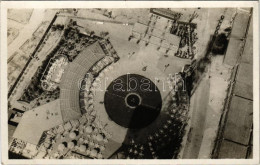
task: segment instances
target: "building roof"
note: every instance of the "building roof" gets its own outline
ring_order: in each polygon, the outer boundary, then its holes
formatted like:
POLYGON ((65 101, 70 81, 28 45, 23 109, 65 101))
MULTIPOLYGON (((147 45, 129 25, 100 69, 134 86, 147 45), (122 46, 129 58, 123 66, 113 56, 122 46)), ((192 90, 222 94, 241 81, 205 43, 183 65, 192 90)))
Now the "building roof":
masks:
POLYGON ((235 143, 225 140, 222 143, 221 148, 220 146, 219 156, 220 160, 222 158, 226 159, 228 158, 237 159, 246 158, 247 148, 246 146, 235 143))
POLYGON ((153 36, 152 35, 149 41, 151 43, 159 46, 161 44, 161 40, 163 39, 153 36))
POLYGON ((251 64, 243 63, 242 62, 239 66, 237 74, 237 81, 250 85, 254 84, 253 83, 253 65, 251 64))
POLYGON ((239 81, 237 82, 236 83, 234 89, 234 94, 238 96, 241 96, 245 98, 253 100, 253 87, 251 83, 250 85, 239 81))
POLYGON ((148 27, 149 26, 139 23, 135 23, 134 28, 133 26, 133 31, 140 33, 145 33, 148 27))
POLYGON ((33 144, 37 145, 44 131, 49 129, 62 123, 63 123, 62 117, 60 109, 60 99, 56 100, 33 109, 25 112, 17 128, 14 133, 13 137, 24 141, 33 144))
POLYGON ((248 13, 240 12, 238 12, 235 18, 234 23, 232 27, 232 31, 230 35, 232 37, 236 37, 234 38, 240 39, 244 37, 245 37, 246 32, 249 20, 250 17, 248 13))
POLYGON ((233 38, 230 38, 227 50, 225 55, 224 62, 226 64, 233 66, 235 65, 241 52, 242 47, 242 43, 241 40, 233 38))
POLYGON ((181 38, 178 36, 171 34, 167 33, 164 38, 167 42, 177 47, 179 47, 179 45, 181 38))
POLYGON ((152 35, 157 37, 162 38, 163 36, 163 31, 159 30, 154 28, 152 32, 152 35))
POLYGON ((240 97, 234 96, 233 96, 228 114, 228 117, 225 125, 225 129, 223 137, 226 139, 228 139, 241 144, 247 145, 249 141, 251 128, 252 127, 252 123, 253 117, 252 119, 253 107, 253 102, 249 100, 240 97))
POLYGON ((163 17, 174 20, 178 19, 179 17, 178 13, 170 10, 169 9, 159 8, 152 8, 150 11, 151 13, 156 14, 163 17))
POLYGON ((169 19, 162 17, 156 20, 155 28, 159 29, 163 31, 165 31, 165 27, 168 25, 168 21, 169 19))

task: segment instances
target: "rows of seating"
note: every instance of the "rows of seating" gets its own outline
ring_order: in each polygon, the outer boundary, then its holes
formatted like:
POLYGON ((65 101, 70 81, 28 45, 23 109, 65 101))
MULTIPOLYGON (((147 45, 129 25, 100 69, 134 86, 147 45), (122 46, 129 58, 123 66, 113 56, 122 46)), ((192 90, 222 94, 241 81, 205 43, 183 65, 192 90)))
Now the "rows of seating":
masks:
POLYGON ((80 114, 81 114, 79 96, 80 98, 80 91, 81 83, 86 74, 93 66, 94 65, 103 58, 105 57, 105 55, 102 51, 98 42, 96 42, 84 50, 75 58, 73 62, 69 63, 69 65, 65 71, 64 75, 62 78, 60 87, 61 91, 60 94, 61 106, 60 104, 63 117, 69 120, 70 118, 74 118, 75 114, 76 116, 80 114), (72 111, 74 112, 69 112, 72 111))

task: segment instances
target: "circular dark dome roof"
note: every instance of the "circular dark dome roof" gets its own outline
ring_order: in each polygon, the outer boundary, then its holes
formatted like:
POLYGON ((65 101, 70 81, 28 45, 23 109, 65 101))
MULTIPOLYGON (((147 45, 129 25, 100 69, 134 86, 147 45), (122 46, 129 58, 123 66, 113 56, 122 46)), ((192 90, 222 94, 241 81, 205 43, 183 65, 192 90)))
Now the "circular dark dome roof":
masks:
POLYGON ((152 123, 157 117, 160 113, 162 105, 162 100, 160 92, 156 85, 149 79, 143 76, 136 74, 128 74, 120 76, 116 79, 109 85, 105 94, 104 102, 106 111, 109 117, 116 123, 121 126, 128 128, 137 129, 145 127, 152 123))

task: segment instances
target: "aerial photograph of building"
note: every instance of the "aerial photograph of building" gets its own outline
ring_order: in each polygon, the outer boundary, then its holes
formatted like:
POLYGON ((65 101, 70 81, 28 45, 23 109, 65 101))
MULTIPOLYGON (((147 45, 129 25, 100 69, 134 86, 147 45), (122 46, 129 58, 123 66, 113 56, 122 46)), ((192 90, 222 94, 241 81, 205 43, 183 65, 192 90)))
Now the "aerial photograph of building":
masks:
POLYGON ((8 159, 14 159, 253 159, 253 17, 254 9, 249 7, 242 8, 238 7, 207 8, 198 6, 193 8, 29 8, 23 9, 11 8, 7 10, 7 78, 8 88, 7 92, 8 126, 8 159))

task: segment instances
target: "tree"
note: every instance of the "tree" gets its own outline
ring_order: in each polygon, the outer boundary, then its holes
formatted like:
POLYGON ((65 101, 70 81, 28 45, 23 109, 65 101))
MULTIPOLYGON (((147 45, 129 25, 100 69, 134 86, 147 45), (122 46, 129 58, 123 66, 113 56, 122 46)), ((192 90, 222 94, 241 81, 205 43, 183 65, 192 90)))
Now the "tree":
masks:
POLYGON ((219 34, 216 38, 216 41, 215 39, 212 50, 212 53, 217 54, 224 54, 225 51, 227 47, 228 42, 227 37, 224 33, 219 34))

